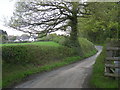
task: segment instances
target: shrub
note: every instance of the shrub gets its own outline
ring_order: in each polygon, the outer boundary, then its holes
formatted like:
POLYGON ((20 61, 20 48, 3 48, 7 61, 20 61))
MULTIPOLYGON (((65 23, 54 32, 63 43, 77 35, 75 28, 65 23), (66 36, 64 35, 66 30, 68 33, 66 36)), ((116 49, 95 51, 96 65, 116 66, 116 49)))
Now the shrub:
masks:
POLYGON ((73 49, 63 46, 56 47, 52 46, 48 46, 32 45, 15 45, 11 46, 2 46, 2 57, 5 62, 10 63, 16 63, 20 64, 29 63, 34 63, 41 62, 41 63, 45 62, 49 62, 51 60, 57 60, 62 59, 62 58, 71 56, 76 55, 76 53, 73 49))
POLYGON ((29 52, 29 48, 26 46, 18 45, 20 46, 3 46, 2 49, 2 59, 6 61, 4 62, 11 63, 21 63, 19 62, 24 63, 29 62, 30 58, 29 55, 30 57, 30 53, 27 52, 29 52))
POLYGON ((58 36, 52 39, 53 41, 58 43, 62 45, 64 45, 66 39, 65 36, 58 36))

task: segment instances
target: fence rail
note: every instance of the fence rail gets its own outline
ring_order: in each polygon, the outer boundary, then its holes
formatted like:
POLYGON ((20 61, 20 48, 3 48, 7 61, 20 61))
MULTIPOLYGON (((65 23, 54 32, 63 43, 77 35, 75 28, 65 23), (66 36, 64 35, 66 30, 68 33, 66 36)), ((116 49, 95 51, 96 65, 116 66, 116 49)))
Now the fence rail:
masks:
POLYGON ((118 47, 107 47, 106 50, 114 50, 112 51, 116 50, 120 50, 120 48, 118 47))
POLYGON ((109 73, 105 73, 105 76, 116 77, 116 78, 120 78, 120 75, 116 74, 109 73))
POLYGON ((105 64, 105 67, 116 68, 120 68, 120 66, 118 65, 117 65, 105 64))
POLYGON ((120 57, 106 57, 106 60, 118 61, 120 61, 120 57))

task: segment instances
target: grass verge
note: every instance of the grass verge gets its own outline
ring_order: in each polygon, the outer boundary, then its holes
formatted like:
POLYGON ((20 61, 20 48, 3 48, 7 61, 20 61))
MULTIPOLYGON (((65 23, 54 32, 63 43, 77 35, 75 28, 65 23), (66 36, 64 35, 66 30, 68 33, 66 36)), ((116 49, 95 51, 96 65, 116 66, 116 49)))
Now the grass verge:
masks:
POLYGON ((94 50, 92 51, 91 51, 83 56, 83 57, 78 56, 68 57, 60 61, 54 62, 49 63, 51 64, 47 64, 42 66, 30 64, 24 65, 10 65, 12 64, 5 65, 5 68, 3 65, 3 72, 5 69, 5 73, 6 73, 4 77, 3 75, 3 79, 2 86, 3 88, 14 84, 15 83, 17 83, 21 81, 26 77, 33 74, 42 72, 47 71, 53 70, 53 69, 67 65, 83 59, 89 57, 93 55, 98 51, 94 50))
POLYGON ((98 56, 93 68, 93 73, 91 77, 90 83, 91 87, 100 88, 118 88, 118 81, 112 78, 106 77, 104 75, 104 62, 106 55, 105 45, 103 49, 103 50, 99 56, 98 56))

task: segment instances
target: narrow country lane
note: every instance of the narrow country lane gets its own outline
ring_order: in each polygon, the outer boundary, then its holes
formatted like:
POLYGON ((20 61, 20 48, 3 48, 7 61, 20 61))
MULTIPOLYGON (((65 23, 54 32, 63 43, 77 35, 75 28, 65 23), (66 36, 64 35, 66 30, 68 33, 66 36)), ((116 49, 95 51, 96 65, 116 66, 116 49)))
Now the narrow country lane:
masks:
POLYGON ((78 62, 64 67, 59 68, 59 69, 48 72, 46 72, 42 74, 40 74, 36 76, 30 80, 27 81, 23 83, 16 86, 14 87, 17 88, 83 88, 88 87, 87 83, 89 79, 89 75, 90 76, 92 71, 92 67, 95 62, 97 56, 101 53, 102 49, 102 47, 100 46, 96 46, 96 47, 98 51, 98 53, 93 56, 78 62))

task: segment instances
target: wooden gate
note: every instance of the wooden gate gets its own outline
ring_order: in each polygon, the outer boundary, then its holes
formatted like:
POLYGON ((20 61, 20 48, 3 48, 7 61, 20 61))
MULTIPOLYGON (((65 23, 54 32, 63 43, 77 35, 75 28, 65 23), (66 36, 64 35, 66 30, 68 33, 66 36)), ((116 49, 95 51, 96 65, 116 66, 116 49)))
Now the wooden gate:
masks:
POLYGON ((105 76, 113 77, 118 78, 120 78, 120 49, 119 45, 116 46, 112 44, 113 45, 109 44, 106 46, 106 52, 107 56, 106 54, 105 65, 105 76))

